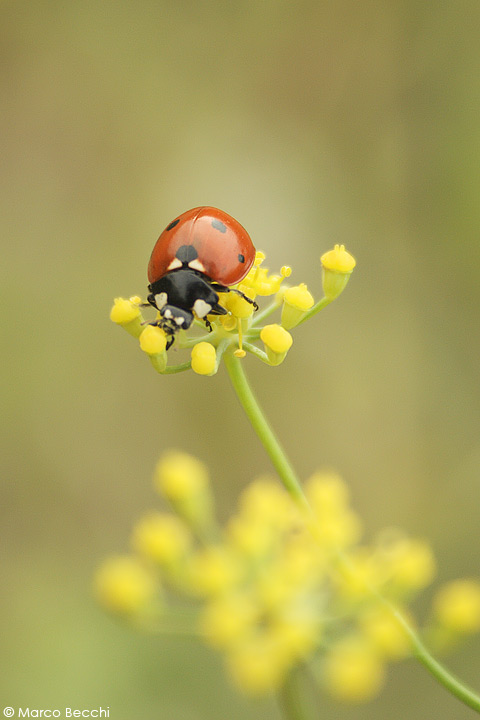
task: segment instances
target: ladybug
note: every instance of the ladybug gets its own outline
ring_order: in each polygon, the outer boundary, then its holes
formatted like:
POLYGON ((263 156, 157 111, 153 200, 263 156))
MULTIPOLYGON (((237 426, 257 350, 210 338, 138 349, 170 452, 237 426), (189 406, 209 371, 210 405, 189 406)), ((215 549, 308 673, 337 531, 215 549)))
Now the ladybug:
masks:
POLYGON ((160 318, 153 323, 162 328, 169 337, 167 349, 171 346, 178 331, 190 327, 195 317, 204 320, 208 330, 212 329, 206 315, 224 315, 228 313, 219 303, 219 293, 235 292, 258 309, 256 303, 239 291, 229 286, 239 283, 245 277, 252 266, 255 258, 255 249, 248 233, 233 217, 215 207, 203 206, 186 211, 169 223, 158 239, 153 249, 148 266, 149 295, 147 301, 160 312, 160 318))

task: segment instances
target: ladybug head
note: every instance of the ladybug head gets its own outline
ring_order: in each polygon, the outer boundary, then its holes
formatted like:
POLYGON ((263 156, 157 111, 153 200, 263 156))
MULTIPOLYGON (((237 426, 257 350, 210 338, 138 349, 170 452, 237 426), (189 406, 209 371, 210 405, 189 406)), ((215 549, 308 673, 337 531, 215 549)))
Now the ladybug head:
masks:
POLYGON ((172 305, 166 304, 160 310, 161 317, 157 323, 166 334, 172 336, 181 329, 188 329, 192 324, 194 317, 193 313, 187 310, 182 309, 172 305))

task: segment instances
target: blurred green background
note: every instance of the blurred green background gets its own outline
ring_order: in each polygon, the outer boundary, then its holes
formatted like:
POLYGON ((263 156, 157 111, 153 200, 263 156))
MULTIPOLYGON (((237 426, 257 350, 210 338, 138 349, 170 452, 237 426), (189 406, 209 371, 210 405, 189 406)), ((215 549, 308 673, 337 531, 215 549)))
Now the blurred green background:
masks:
MULTIPOLYGON (((3 369, 2 532, 2 707, 110 707, 111 720, 180 720, 280 718, 274 701, 251 702, 237 695, 221 675, 218 656, 193 641, 137 636, 102 613, 91 598, 91 576, 98 562, 109 553, 126 550, 131 523, 156 502, 150 478, 159 453, 173 446, 193 452, 210 466, 222 517, 228 516, 241 489, 256 474, 269 469, 269 462, 243 417, 223 371, 213 378, 156 375, 131 339, 107 319, 113 296, 146 293, 146 263, 159 232, 178 213, 203 203, 221 207, 247 228, 272 271, 288 263, 318 298, 321 291, 320 254, 340 241, 357 257, 358 266, 343 297, 295 333, 295 344, 283 367, 269 368, 248 357, 244 364, 301 477, 324 465, 334 466, 346 477, 370 534, 392 523, 431 540, 438 559, 440 580, 479 573, 480 389, 479 385, 480 93, 480 6, 477 0, 452 2, 323 0, 149 1, 1 1, 2 46, 1 168, 3 369)), ((414 662, 393 666, 383 696, 365 707, 342 707, 320 696, 319 718, 470 718, 471 712, 454 701, 414 662)), ((475 638, 448 660, 451 668, 480 690, 480 641, 475 638)))

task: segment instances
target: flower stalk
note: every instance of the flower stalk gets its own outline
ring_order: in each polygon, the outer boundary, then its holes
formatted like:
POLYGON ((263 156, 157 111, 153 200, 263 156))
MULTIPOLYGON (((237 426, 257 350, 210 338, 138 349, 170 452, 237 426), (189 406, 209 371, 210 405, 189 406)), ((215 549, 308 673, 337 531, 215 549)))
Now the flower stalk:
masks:
POLYGON ((293 467, 287 457, 276 435, 267 420, 249 384, 241 362, 229 350, 224 356, 225 363, 232 385, 243 408, 252 426, 270 458, 285 487, 295 501, 302 508, 308 511, 308 503, 304 494, 298 477, 293 467))
POLYGON ((303 691, 301 680, 302 667, 298 667, 291 671, 287 677, 285 682, 279 692, 279 699, 281 707, 285 716, 289 720, 310 720, 311 716, 310 710, 307 706, 305 700, 305 694, 303 691))

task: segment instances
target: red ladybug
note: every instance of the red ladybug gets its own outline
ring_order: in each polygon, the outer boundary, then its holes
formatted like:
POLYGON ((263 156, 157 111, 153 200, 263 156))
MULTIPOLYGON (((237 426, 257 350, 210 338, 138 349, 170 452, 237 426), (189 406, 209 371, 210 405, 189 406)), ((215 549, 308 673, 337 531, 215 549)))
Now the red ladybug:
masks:
POLYGON ((207 328, 212 329, 206 315, 223 315, 228 312, 218 303, 218 293, 235 292, 258 308, 256 303, 239 291, 230 287, 239 282, 246 276, 255 259, 255 248, 246 230, 233 218, 221 210, 208 206, 195 208, 180 215, 167 226, 156 242, 148 266, 149 294, 147 299, 160 313, 160 318, 154 323, 162 328, 170 337, 167 348, 173 343, 177 330, 189 328, 195 316, 205 321, 207 328))

